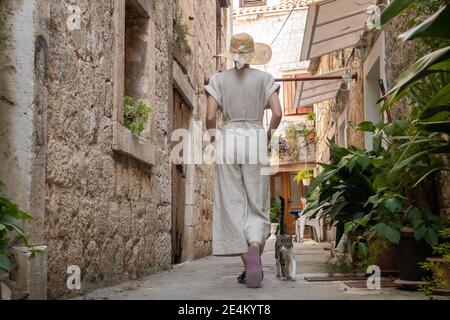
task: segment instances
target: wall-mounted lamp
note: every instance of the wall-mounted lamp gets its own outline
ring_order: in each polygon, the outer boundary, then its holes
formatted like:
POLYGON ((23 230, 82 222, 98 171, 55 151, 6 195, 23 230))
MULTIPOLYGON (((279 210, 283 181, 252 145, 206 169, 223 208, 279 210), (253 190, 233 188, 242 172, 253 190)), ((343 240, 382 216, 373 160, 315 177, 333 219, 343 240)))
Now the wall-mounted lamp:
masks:
POLYGON ((342 91, 350 91, 350 88, 351 90, 353 80, 356 78, 355 76, 349 73, 344 73, 342 76, 342 83, 340 89, 342 91))

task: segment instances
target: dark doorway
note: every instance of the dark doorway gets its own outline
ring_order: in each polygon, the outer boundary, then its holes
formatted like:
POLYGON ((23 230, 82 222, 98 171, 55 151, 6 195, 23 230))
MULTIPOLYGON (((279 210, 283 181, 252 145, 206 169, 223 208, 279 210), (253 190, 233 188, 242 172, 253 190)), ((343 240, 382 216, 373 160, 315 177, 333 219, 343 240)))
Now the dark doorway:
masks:
MULTIPOLYGON (((185 197, 186 191, 186 164, 182 163, 173 163, 172 166, 172 264, 178 264, 182 262, 183 244, 183 236, 185 224, 184 220, 186 199, 185 197)), ((174 90, 173 101, 173 117, 172 130, 183 129, 189 130, 190 108, 184 101, 178 90, 174 90)), ((173 144, 177 144, 180 142, 176 142, 173 144)))

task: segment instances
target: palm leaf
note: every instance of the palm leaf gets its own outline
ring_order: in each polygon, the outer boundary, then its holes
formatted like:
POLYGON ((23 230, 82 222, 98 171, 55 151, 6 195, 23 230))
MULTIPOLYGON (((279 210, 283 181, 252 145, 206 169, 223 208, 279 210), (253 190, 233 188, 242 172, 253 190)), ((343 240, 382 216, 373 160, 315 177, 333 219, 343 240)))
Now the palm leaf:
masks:
POLYGON ((450 104, 446 105, 437 105, 428 108, 423 111, 419 119, 423 120, 432 118, 440 115, 442 117, 436 118, 433 119, 436 120, 442 120, 446 118, 450 115, 450 104))
POLYGON ((7 256, 5 255, 0 254, 0 269, 1 269, 7 272, 10 272, 11 268, 10 262, 7 256))
POLYGON ((328 171, 324 171, 324 172, 314 179, 309 188, 309 194, 310 194, 316 189, 324 182, 328 180, 332 177, 339 172, 339 169, 335 169, 328 171))
POLYGON ((441 170, 445 168, 442 167, 438 167, 436 168, 432 168, 432 169, 427 171, 426 173, 421 176, 413 186, 412 188, 416 188, 420 183, 433 173, 441 170))
POLYGON ((448 84, 438 92, 436 94, 429 102, 427 106, 430 107, 438 105, 449 104, 450 102, 450 84, 448 84))
POLYGON ((418 25, 404 33, 399 36, 400 39, 406 41, 421 37, 433 37, 437 38, 450 39, 450 29, 448 26, 450 19, 450 8, 447 4, 439 10, 434 14, 424 21, 418 25))
POLYGON ((397 16, 415 2, 417 1, 415 0, 395 0, 391 2, 391 3, 384 11, 381 16, 381 24, 382 26, 389 22, 397 16))
POLYGON ((450 121, 436 121, 432 122, 426 122, 418 123, 424 126, 426 130, 434 132, 440 132, 448 134, 450 134, 450 121))
POLYGON ((400 99, 405 96, 407 90, 413 83, 434 73, 440 72, 448 66, 446 64, 440 65, 442 62, 446 62, 446 60, 450 59, 450 46, 449 46, 433 52, 421 58, 409 69, 403 74, 392 89, 387 93, 388 99, 383 105, 382 112, 386 111, 391 106, 400 99))

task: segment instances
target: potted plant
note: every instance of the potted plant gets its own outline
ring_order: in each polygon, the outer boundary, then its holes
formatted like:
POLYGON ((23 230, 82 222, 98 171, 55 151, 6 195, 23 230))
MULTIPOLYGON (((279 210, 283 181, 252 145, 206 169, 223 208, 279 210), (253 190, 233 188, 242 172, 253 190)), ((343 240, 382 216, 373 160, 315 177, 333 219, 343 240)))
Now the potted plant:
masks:
POLYGON ((288 144, 286 140, 281 137, 277 137, 273 139, 271 143, 271 155, 273 155, 278 156, 282 161, 286 155, 288 151, 288 144))
POLYGON ((311 141, 313 141, 316 137, 316 133, 314 129, 305 129, 304 132, 304 136, 311 141))
POLYGON ((393 245, 384 243, 381 239, 374 234, 372 229, 376 222, 372 213, 373 204, 369 201, 376 193, 374 182, 376 177, 383 168, 378 168, 379 158, 377 154, 372 151, 366 151, 355 147, 343 148, 330 141, 332 161, 330 164, 322 164, 324 170, 315 178, 309 189, 308 196, 308 204, 305 214, 318 218, 322 218, 328 227, 337 225, 342 227, 343 231, 347 236, 348 246, 351 252, 353 263, 357 264, 362 260, 372 259, 385 271, 395 271, 395 254, 393 245))
POLYGON ((407 117, 400 121, 402 129, 399 133, 392 133, 397 123, 384 124, 384 128, 374 133, 378 140, 375 147, 380 149, 383 139, 382 135, 389 137, 385 161, 390 161, 391 167, 381 179, 385 180, 378 188, 387 197, 386 201, 379 199, 381 211, 388 211, 387 215, 382 215, 377 226, 377 231, 398 245, 399 270, 401 280, 419 281, 424 270, 418 268, 417 263, 423 262, 434 246, 438 245, 438 234, 442 227, 439 215, 438 192, 436 187, 439 173, 448 169, 448 158, 450 147, 448 139, 449 109, 450 97, 448 90, 450 83, 447 69, 439 66, 450 64, 450 48, 448 44, 450 27, 446 19, 450 8, 444 1, 442 8, 433 8, 425 1, 413 1, 405 2, 394 0, 383 12, 380 21, 383 26, 412 6, 421 3, 424 12, 431 11, 435 13, 421 21, 415 17, 410 22, 413 27, 398 37, 404 41, 420 41, 419 45, 431 52, 420 58, 396 80, 387 94, 381 110, 390 114, 390 108, 400 101, 407 99, 409 111, 407 117), (388 193, 397 194, 392 197, 388 193))
POLYGON ((298 183, 298 184, 303 183, 304 186, 309 186, 313 177, 313 175, 310 171, 306 170, 302 170, 300 171, 299 171, 294 179, 294 181, 298 183))
POLYGON ((271 204, 270 214, 271 226, 271 235, 269 239, 270 240, 276 240, 276 235, 278 228, 279 220, 279 216, 281 212, 281 205, 274 199, 272 199, 271 204))
POLYGON ((315 125, 316 116, 314 112, 311 112, 307 114, 307 123, 310 128, 313 128, 315 125))
POLYGON ((450 293, 450 230, 446 229, 441 232, 440 236, 441 242, 437 245, 433 247, 433 257, 428 257, 425 262, 421 264, 421 268, 425 271, 431 273, 431 277, 424 279, 426 283, 420 289, 426 294, 433 294, 450 293))

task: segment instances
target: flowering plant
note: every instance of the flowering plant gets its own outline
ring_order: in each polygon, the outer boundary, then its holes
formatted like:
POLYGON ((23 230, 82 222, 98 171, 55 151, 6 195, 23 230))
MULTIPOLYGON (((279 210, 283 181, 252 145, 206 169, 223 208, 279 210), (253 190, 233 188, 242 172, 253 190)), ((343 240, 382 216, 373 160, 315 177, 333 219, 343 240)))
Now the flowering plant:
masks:
POLYGON ((285 155, 287 153, 288 149, 288 144, 286 140, 280 137, 275 137, 277 138, 273 139, 270 145, 270 149, 272 154, 275 152, 276 155, 281 156, 285 155))

